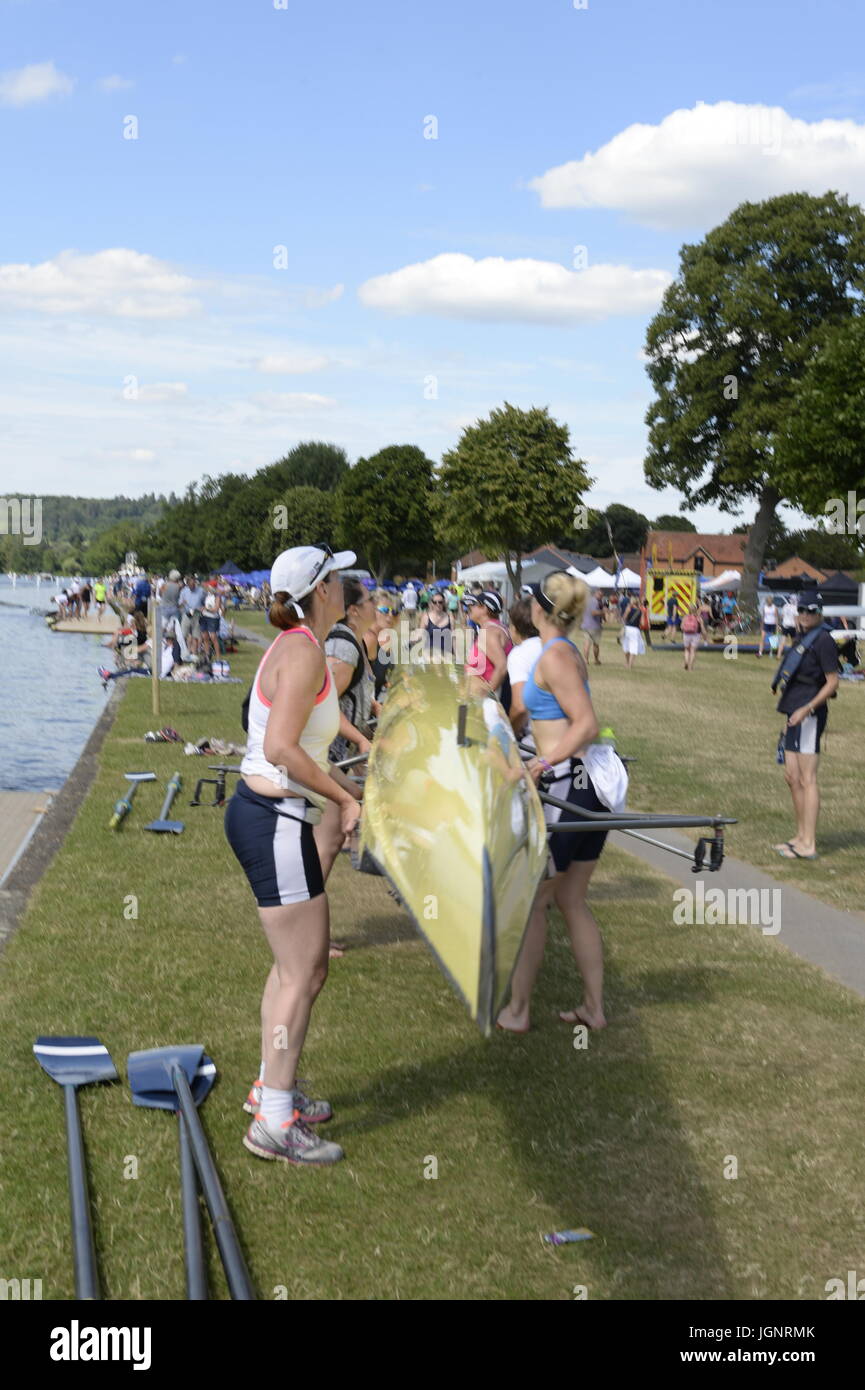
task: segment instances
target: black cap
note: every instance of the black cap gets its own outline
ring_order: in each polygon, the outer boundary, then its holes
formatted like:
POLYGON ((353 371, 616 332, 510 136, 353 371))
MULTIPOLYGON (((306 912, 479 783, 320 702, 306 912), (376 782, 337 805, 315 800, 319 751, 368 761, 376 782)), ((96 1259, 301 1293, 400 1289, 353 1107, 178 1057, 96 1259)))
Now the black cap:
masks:
POLYGON ((800 593, 797 606, 799 612, 819 613, 823 613, 823 598, 821 594, 817 593, 812 594, 804 593, 800 593))
POLYGON ((500 615, 503 611, 503 603, 500 595, 496 591, 488 590, 470 596, 469 606, 473 606, 476 604, 486 607, 488 611, 494 615, 500 615))

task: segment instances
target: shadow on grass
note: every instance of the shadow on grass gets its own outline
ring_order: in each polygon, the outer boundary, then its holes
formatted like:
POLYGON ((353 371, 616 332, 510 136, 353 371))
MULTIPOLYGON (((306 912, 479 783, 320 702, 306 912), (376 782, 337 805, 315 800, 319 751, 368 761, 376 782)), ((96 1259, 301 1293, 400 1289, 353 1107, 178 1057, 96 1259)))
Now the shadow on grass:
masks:
POLYGON ((334 934, 340 941, 344 941, 347 954, 381 945, 392 945, 412 941, 420 939, 409 917, 394 906, 393 915, 364 918, 360 929, 353 933, 340 926, 334 927, 334 934))
POLYGON ((533 1193, 556 1211, 556 1224, 564 1228, 586 1225, 597 1235, 591 1255, 614 1299, 731 1298, 724 1257, 706 1190, 679 1121, 677 1109, 641 1029, 636 1006, 645 1006, 645 992, 660 1002, 685 999, 692 1003, 712 997, 707 978, 700 970, 662 971, 641 977, 639 988, 631 992, 613 967, 607 976, 616 1022, 607 1032, 591 1035, 587 1050, 576 1050, 571 1028, 551 1019, 552 990, 561 995, 560 967, 569 956, 562 943, 548 954, 546 977, 536 995, 533 1031, 524 1037, 497 1035, 488 1040, 478 1038, 419 1064, 411 1060, 383 1071, 359 1090, 333 1097, 335 1108, 364 1113, 340 1125, 340 1142, 402 1121, 408 1109, 428 1109, 476 1094, 499 1108, 513 1166, 521 1172, 527 1203, 533 1193))
POLYGON ((840 830, 824 830, 820 828, 817 835, 818 852, 824 853, 828 850, 841 850, 865 847, 865 830, 850 829, 840 830))

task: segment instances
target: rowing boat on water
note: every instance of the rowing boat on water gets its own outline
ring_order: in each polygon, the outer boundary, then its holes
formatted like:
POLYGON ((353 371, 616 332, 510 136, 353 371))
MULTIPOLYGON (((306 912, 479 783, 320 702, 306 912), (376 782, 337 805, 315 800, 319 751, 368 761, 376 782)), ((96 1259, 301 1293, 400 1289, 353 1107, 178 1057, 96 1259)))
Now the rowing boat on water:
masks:
POLYGON ((543 812, 535 787, 526 774, 510 726, 500 704, 460 667, 444 663, 404 666, 394 673, 369 759, 360 844, 361 867, 385 873, 484 1034, 489 1032, 504 1000, 536 892, 548 858, 543 812))

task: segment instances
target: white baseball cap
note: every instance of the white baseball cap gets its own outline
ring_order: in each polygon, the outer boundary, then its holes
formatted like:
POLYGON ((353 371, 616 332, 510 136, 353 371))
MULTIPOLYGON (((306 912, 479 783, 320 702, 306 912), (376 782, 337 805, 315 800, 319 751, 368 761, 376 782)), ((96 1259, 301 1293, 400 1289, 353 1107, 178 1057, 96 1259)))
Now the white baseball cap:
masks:
POLYGON ((311 592, 317 584, 328 578, 334 571, 349 568, 356 562, 356 553, 349 551, 333 553, 328 546, 304 546, 289 549, 281 553, 274 562, 270 578, 270 585, 272 593, 285 592, 293 599, 301 599, 311 592))

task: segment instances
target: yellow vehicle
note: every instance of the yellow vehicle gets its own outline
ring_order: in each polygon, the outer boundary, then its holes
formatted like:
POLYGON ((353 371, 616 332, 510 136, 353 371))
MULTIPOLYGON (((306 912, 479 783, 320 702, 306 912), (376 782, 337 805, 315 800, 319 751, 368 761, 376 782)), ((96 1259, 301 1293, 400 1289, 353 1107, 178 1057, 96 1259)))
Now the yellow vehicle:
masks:
POLYGON ((670 597, 674 597, 677 605, 677 615, 681 618, 687 613, 691 605, 699 602, 700 590, 699 582, 700 576, 696 571, 684 570, 658 569, 653 567, 646 570, 645 589, 645 596, 649 601, 650 623, 656 627, 665 627, 667 623, 667 602, 670 597))
POLYGON ((526 773, 510 725, 500 704, 460 667, 443 663, 399 667, 392 677, 368 763, 360 841, 360 869, 386 875, 483 1033, 488 1034, 502 1005, 548 855, 544 817, 537 790, 526 773))

